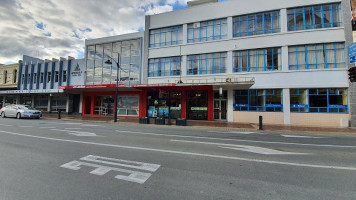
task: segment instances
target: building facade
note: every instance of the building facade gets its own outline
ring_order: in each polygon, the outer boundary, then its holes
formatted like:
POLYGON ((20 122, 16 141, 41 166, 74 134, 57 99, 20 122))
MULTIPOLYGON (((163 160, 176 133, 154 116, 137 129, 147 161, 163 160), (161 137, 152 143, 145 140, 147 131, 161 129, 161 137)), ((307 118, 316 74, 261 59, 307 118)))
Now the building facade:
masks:
POLYGON ((238 1, 214 2, 193 6, 183 10, 147 16, 145 24, 145 45, 143 75, 143 83, 150 85, 171 84, 167 87, 147 88, 147 116, 151 113, 171 113, 179 111, 181 117, 194 120, 223 120, 240 123, 258 123, 259 116, 263 116, 264 122, 270 124, 316 126, 347 126, 348 120, 354 121, 353 116, 355 110, 353 94, 354 88, 349 84, 347 76, 348 62, 346 55, 347 46, 352 43, 350 4, 346 1, 334 0, 273 0, 269 1, 254 0, 250 1, 238 1))
POLYGON ((82 96, 80 91, 76 93, 64 93, 64 90, 59 88, 65 86, 80 85, 84 85, 84 59, 74 59, 72 57, 48 60, 44 60, 24 55, 23 60, 18 63, 18 77, 17 90, 12 90, 0 91, 0 94, 6 99, 5 103, 24 104, 29 105, 44 112, 51 112, 62 111, 68 113, 81 113, 81 102, 82 96))
MULTIPOLYGON (((17 89, 18 77, 18 73, 19 65, 17 64, 11 64, 9 65, 0 65, 0 92, 2 91, 9 90, 15 90, 17 89)), ((13 103, 13 99, 11 98, 12 97, 8 98, 4 95, 2 95, 0 94, 0 108, 4 105, 11 104, 9 103, 13 103)))

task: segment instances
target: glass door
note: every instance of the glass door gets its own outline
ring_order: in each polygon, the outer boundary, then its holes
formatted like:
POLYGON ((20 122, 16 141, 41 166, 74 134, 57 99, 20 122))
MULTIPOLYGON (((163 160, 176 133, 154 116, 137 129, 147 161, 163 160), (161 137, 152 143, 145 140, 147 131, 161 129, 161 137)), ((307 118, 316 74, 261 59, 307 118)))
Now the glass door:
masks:
POLYGON ((214 100, 214 119, 217 120, 226 120, 227 114, 227 100, 222 100, 218 99, 220 100, 214 100))

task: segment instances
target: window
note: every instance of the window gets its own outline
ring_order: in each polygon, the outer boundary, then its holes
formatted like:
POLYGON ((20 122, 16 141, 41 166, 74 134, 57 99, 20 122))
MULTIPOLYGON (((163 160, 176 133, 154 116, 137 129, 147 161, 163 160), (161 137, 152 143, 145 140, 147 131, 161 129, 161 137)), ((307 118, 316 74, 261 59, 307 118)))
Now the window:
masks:
POLYGON ((155 47, 169 46, 181 44, 182 43, 183 33, 183 26, 181 25, 177 26, 170 27, 157 29, 151 30, 149 32, 149 37, 150 35, 149 42, 149 46, 150 48, 155 47))
POLYGON ((66 109, 67 98, 64 96, 53 96, 51 100, 51 105, 52 111, 59 111, 57 110, 65 111, 66 109))
POLYGON ((57 71, 55 71, 55 82, 57 83, 59 80, 59 72, 57 71))
POLYGON ((320 89, 291 89, 290 93, 291 105, 291 112, 322 112, 343 113, 347 113, 348 111, 347 89, 343 88, 322 88, 320 89))
POLYGON ((17 81, 17 70, 14 70, 14 72, 13 83, 16 83, 17 81))
POLYGON ((25 75, 23 73, 22 75, 21 84, 24 84, 25 75))
POLYGON ((280 12, 278 11, 270 11, 272 12, 268 12, 252 14, 240 16, 237 16, 233 18, 233 37, 240 37, 256 35, 261 35, 266 34, 277 33, 281 31, 280 24, 280 12))
POLYGON ((234 105, 234 111, 249 111, 270 112, 281 112, 283 111, 282 96, 282 89, 270 89, 264 90, 260 89, 262 90, 235 90, 234 105))
POLYGON ((44 74, 45 73, 41 72, 40 77, 40 83, 43 83, 44 81, 44 74))
POLYGON ((187 56, 187 75, 193 75, 212 74, 225 73, 226 71, 226 59, 227 55, 224 51, 220 53, 203 54, 197 55, 193 55, 187 56))
POLYGON ((341 4, 339 3, 335 3, 333 4, 329 4, 312 6, 295 8, 289 9, 287 11, 288 19, 288 31, 296 31, 301 30, 316 29, 336 27, 342 27, 341 4))
POLYGON ((180 75, 181 67, 181 57, 170 57, 166 58, 161 58, 153 59, 149 59, 149 66, 148 75, 149 77, 168 76, 176 76, 180 75))
POLYGON ((62 82, 66 82, 67 80, 67 72, 65 69, 63 72, 63 77, 62 82))
POLYGON ((4 73, 4 84, 7 84, 7 70, 5 70, 4 73))
POLYGON ((128 96, 119 95, 118 98, 118 111, 117 115, 124 116, 138 116, 139 114, 139 96, 137 95, 126 95, 128 96))
POLYGON ((333 68, 346 68, 345 47, 345 43, 327 43, 325 44, 316 44, 308 45, 290 46, 288 49, 289 53, 289 69, 292 70, 316 69, 333 68))
POLYGON ((247 72, 266 71, 270 71, 281 70, 281 48, 277 47, 273 48, 261 49, 249 50, 239 51, 233 52, 233 72, 247 72))
POLYGON ((225 17, 224 19, 220 19, 208 21, 194 23, 188 24, 187 28, 188 32, 188 38, 187 42, 189 43, 200 42, 216 40, 226 39, 227 37, 227 20, 225 17))
POLYGON ((37 80, 37 73, 34 73, 34 78, 33 83, 36 84, 37 80))
POLYGON ((30 83, 31 74, 28 74, 27 83, 27 84, 31 84, 30 83))
POLYGON ((47 82, 49 83, 51 80, 51 72, 48 72, 47 75, 47 82))

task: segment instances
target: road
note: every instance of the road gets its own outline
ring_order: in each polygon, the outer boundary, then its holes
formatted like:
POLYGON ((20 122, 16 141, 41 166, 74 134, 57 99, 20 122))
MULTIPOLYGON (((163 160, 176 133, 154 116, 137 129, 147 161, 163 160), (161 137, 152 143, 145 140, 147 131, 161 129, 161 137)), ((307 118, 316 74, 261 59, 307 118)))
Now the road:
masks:
POLYGON ((9 200, 34 199, 38 200, 81 199, 89 200, 108 199, 148 199, 152 200, 187 199, 225 199, 274 199, 314 199, 356 199, 356 137, 325 135, 320 136, 263 132, 230 131, 226 129, 179 127, 173 126, 77 122, 40 119, 42 120, 0 118, 0 199, 9 200))

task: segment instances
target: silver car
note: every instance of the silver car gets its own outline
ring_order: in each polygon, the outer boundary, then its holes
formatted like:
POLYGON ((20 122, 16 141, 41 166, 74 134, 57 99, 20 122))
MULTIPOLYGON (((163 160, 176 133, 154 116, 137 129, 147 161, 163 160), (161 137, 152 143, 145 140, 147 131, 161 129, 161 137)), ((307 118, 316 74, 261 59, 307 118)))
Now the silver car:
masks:
POLYGON ((1 117, 5 118, 6 117, 16 117, 17 119, 26 118, 33 118, 40 119, 41 115, 42 117, 42 112, 31 107, 27 105, 16 105, 12 104, 4 107, 1 109, 0 108, 0 113, 1 117))

